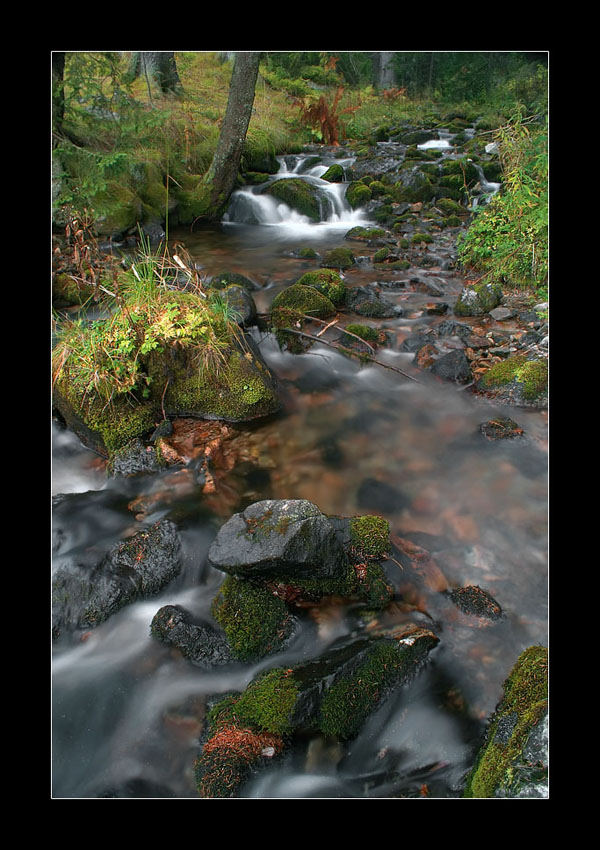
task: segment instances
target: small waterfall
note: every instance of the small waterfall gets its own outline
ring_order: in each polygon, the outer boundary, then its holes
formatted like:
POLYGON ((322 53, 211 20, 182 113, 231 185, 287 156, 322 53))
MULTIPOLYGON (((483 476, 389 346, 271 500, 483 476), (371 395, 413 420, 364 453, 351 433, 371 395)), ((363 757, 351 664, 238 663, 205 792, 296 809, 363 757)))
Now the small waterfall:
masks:
POLYGON ((500 189, 502 184, 498 182, 491 182, 487 180, 481 166, 473 162, 473 164, 479 176, 479 182, 481 186, 482 192, 478 197, 473 198, 472 205, 472 209, 475 210, 478 205, 486 205, 491 199, 500 189))
POLYGON ((315 222, 305 215, 292 209, 286 204, 265 192, 265 184, 245 187, 233 193, 224 221, 233 224, 275 226, 296 233, 300 230, 308 230, 314 235, 336 229, 347 228, 366 223, 364 211, 352 209, 345 198, 347 182, 334 183, 321 179, 332 164, 339 164, 345 170, 353 164, 354 158, 325 159, 308 154, 278 156, 279 170, 269 181, 267 186, 280 179, 299 178, 314 186, 317 191, 320 210, 320 222, 315 222))

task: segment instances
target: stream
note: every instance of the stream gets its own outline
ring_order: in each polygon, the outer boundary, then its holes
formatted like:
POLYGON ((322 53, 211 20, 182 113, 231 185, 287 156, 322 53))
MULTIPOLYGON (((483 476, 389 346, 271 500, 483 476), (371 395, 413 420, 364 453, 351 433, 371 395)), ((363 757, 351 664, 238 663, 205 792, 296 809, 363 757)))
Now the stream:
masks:
MULTIPOLYGON (((406 337, 441 318, 424 310, 432 296, 393 283, 425 275, 424 269, 375 273, 363 246, 351 243, 358 262, 344 275, 349 286, 379 281, 389 299, 401 308, 396 318, 377 321, 388 333, 388 345, 378 350, 377 358, 415 378, 347 357, 330 346, 316 342, 304 355, 281 351, 271 335, 252 329, 253 338, 281 386, 282 414, 237 428, 255 461, 233 466, 207 501, 198 482, 172 468, 148 477, 106 478, 105 463, 56 422, 52 422, 53 568, 73 560, 92 564, 118 540, 168 514, 176 514, 183 546, 183 569, 159 596, 129 605, 90 632, 59 640, 53 648, 52 791, 53 798, 198 798, 193 773, 208 697, 244 688, 259 669, 296 663, 359 629, 353 609, 327 605, 317 612, 317 639, 309 635, 258 664, 201 670, 150 637, 150 621, 161 606, 175 603, 210 621, 210 605, 225 575, 206 565, 206 554, 220 526, 235 512, 262 498, 309 499, 330 515, 377 513, 389 520, 392 536, 409 539, 430 552, 449 586, 480 585, 496 599, 506 615, 500 622, 472 624, 430 586, 407 587, 402 602, 385 614, 393 620, 435 624, 441 641, 418 676, 382 702, 355 739, 346 744, 314 737, 256 776, 242 789, 243 798, 323 798, 458 797, 489 717, 502 695, 502 686, 520 652, 531 644, 547 644, 547 423, 544 411, 503 407, 425 373, 401 347, 406 337), (528 440, 487 443, 477 434, 480 423, 502 416, 517 420, 528 440), (162 496, 141 511, 131 508, 158 491, 162 496)), ((349 243, 343 238, 352 226, 370 223, 367 212, 350 209, 344 198, 345 184, 330 184, 320 178, 328 165, 306 168, 305 157, 282 157, 278 178, 298 175, 323 186, 322 221, 315 224, 252 186, 234 194, 227 219, 219 228, 170 233, 171 243, 182 242, 206 278, 226 271, 243 273, 259 287, 253 294, 259 312, 266 312, 275 295, 316 264, 297 255, 302 247, 319 253, 349 243)), ((440 262, 427 273, 457 296, 463 283, 453 266, 456 232, 443 231, 431 249, 440 262)))

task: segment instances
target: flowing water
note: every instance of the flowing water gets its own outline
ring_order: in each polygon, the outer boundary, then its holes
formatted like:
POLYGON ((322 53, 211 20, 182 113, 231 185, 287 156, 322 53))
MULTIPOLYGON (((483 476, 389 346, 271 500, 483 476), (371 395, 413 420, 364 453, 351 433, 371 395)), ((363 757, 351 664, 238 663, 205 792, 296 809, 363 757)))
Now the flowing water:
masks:
MULTIPOLYGON (((329 605, 314 613, 317 626, 284 651, 257 664, 202 671, 150 637, 150 621, 163 604, 181 604, 196 616, 211 621, 210 605, 224 576, 206 565, 206 553, 218 529, 232 513, 261 498, 306 498, 330 514, 380 513, 389 520, 393 537, 413 540, 432 554, 444 582, 450 587, 476 584, 490 592, 506 613, 502 621, 485 623, 459 614, 439 588, 405 581, 398 564, 392 579, 402 592, 402 602, 385 615, 394 622, 408 620, 431 625, 441 639, 422 672, 381 704, 354 741, 344 745, 317 737, 306 741, 251 781, 241 795, 248 798, 313 798, 458 797, 485 724, 501 695, 503 682, 521 651, 532 644, 547 644, 546 416, 543 412, 496 406, 452 384, 441 383, 413 366, 413 355, 399 350, 404 337, 435 319, 421 310, 425 296, 391 288, 403 314, 384 322, 391 344, 377 353, 380 360, 417 378, 418 382, 381 366, 360 364, 322 343, 299 355, 281 352, 271 336, 253 330, 255 341, 280 383, 284 411, 268 420, 239 428, 239 438, 252 448, 253 464, 240 463, 219 481, 216 494, 207 500, 195 478, 173 468, 151 477, 107 479, 104 462, 57 425, 53 424, 53 561, 55 568, 69 561, 93 564, 113 543, 165 515, 176 513, 183 543, 182 573, 159 596, 127 606, 93 631, 57 641, 53 651, 53 754, 52 793, 55 798, 198 798, 192 775, 208 697, 244 687, 259 669, 302 661, 360 628, 356 611, 329 605), (527 434, 526 442, 485 443, 478 435, 479 424, 502 415, 514 418, 527 434), (159 497, 141 512, 140 500, 158 492, 159 497)), ((314 265, 297 257, 299 248, 313 247, 319 253, 343 243, 347 229, 369 218, 345 205, 341 185, 324 186, 324 220, 316 225, 249 188, 233 197, 229 221, 217 229, 176 233, 206 276, 236 270, 255 280, 258 311, 266 311, 276 293, 314 265)), ((345 275, 348 283, 373 281, 373 269, 366 260, 345 275)), ((305 161, 283 160, 279 177, 299 172, 305 161)), ((441 256, 452 254, 453 243, 441 241, 441 256)), ((305 178, 323 183, 319 171, 305 172, 305 178)), ((445 278, 458 291, 460 279, 445 278)))

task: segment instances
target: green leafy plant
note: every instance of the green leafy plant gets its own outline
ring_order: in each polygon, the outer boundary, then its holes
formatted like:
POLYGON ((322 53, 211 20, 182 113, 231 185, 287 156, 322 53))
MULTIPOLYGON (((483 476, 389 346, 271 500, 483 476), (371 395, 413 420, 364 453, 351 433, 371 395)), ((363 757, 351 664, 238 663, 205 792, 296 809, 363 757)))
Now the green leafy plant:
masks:
POLYGON ((548 276, 548 180, 547 127, 525 120, 519 110, 507 123, 497 130, 495 137, 499 147, 503 174, 503 191, 492 198, 491 202, 476 213, 472 224, 458 243, 459 259, 463 266, 491 280, 513 288, 531 288, 538 294, 544 294, 548 276))

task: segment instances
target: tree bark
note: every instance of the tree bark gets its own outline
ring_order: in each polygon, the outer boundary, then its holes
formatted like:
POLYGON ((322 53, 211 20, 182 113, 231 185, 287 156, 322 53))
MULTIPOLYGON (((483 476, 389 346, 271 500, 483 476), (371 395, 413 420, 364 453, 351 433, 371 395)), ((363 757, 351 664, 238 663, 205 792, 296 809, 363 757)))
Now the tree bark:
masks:
POLYGON ((394 56, 394 52, 376 52, 373 56, 375 75, 375 84, 378 89, 392 88, 395 84, 395 72, 392 64, 394 56))
POLYGON ((260 52, 236 52, 227 106, 217 147, 210 167, 203 181, 210 189, 210 201, 211 217, 219 219, 225 210, 236 181, 247 131, 251 117, 260 57, 260 52))
POLYGON ((150 52, 134 52, 129 70, 129 75, 132 80, 144 74, 148 80, 152 80, 156 83, 163 94, 177 94, 181 92, 182 85, 178 74, 174 52, 164 51, 154 51, 150 52))

